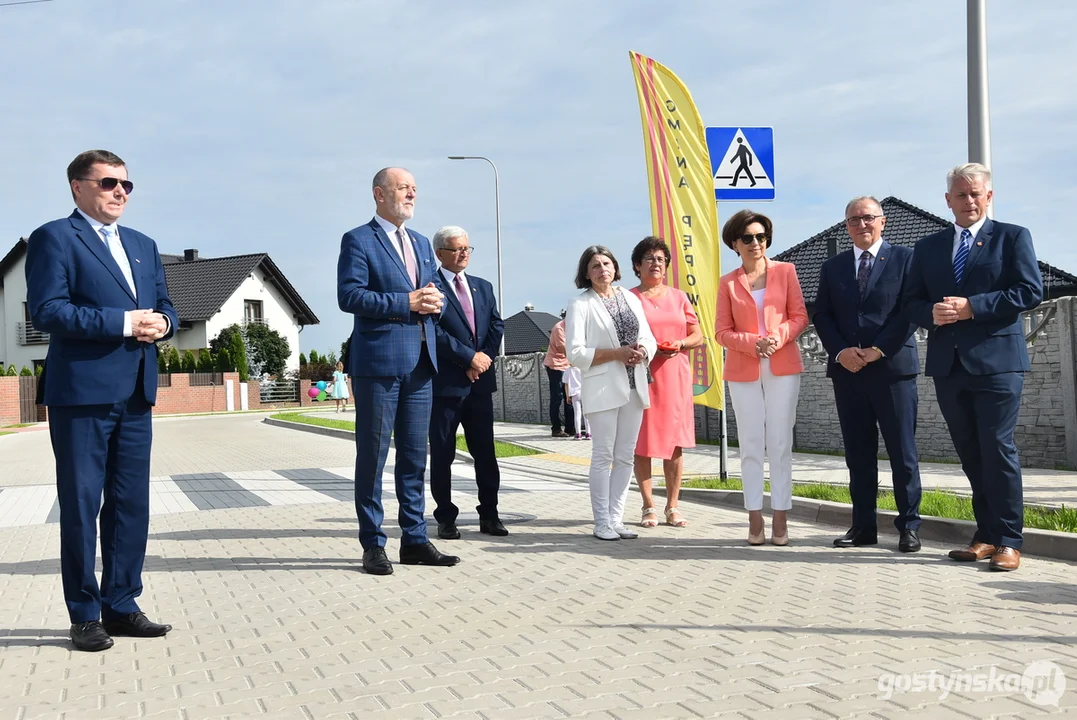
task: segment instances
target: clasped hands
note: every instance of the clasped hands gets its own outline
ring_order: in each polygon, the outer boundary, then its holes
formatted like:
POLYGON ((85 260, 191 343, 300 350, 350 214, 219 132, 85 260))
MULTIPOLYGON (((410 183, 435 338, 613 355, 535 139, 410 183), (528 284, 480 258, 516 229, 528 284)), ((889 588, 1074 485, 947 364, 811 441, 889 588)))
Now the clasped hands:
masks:
POLYGON ((470 366, 466 371, 466 375, 471 382, 475 382, 481 374, 487 371, 492 366, 492 361, 490 357, 483 352, 480 351, 475 353, 470 366))
POLYGON ((882 357, 881 353, 874 348, 870 348, 848 347, 839 352, 836 359, 845 369, 852 373, 856 373, 871 363, 876 361, 882 357))
POLYGON ((632 367, 644 362, 647 358, 646 353, 638 343, 631 345, 626 345, 622 346, 615 351, 618 360, 627 366, 632 367))
POLYGON ((131 311, 131 334, 136 340, 147 343, 153 343, 164 337, 168 330, 168 320, 163 314, 147 309, 131 311))
POLYGON ((444 296, 431 281, 427 286, 418 289, 409 293, 409 303, 411 311, 423 315, 440 313, 443 306, 444 296))
POLYGON ((757 357, 762 358, 770 358, 778 348, 778 339, 771 337, 760 337, 756 343, 755 349, 757 357))
POLYGON ((973 318, 971 306, 967 298, 946 296, 941 302, 934 304, 932 311, 933 321, 936 326, 940 326, 954 323, 960 320, 965 320, 973 318))

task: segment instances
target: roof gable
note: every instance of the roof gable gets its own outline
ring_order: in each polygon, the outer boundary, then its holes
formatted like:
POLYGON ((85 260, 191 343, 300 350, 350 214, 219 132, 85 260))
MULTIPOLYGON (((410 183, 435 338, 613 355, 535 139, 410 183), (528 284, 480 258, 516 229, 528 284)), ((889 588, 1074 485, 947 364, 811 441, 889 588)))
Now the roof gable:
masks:
POLYGON ((560 318, 545 312, 524 310, 505 319, 504 341, 506 355, 511 355, 545 351, 548 346, 550 333, 560 318))
POLYGON ((20 238, 11 249, 0 261, 0 289, 4 284, 4 279, 10 270, 26 252, 27 242, 26 238, 20 238))
MULTIPOLYGON (((808 239, 774 256, 775 260, 794 263, 806 303, 812 308, 818 289, 818 280, 823 262, 832 255, 850 248, 851 242, 843 222, 839 222, 808 239)), ((881 200, 883 212, 887 219, 883 239, 892 244, 912 247, 922 237, 954 226, 953 222, 891 196, 881 200)), ((1044 285, 1045 299, 1077 293, 1077 277, 1039 260, 1044 285)))

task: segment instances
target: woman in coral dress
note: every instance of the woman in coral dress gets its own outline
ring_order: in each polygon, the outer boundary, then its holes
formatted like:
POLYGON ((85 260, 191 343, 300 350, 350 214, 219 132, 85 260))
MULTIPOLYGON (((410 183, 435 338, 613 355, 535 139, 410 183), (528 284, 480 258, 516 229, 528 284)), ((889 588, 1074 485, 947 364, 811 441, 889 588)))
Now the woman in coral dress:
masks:
POLYGON ((670 249, 664 241, 655 237, 647 237, 636 246, 632 254, 633 269, 642 282, 633 291, 640 299, 649 325, 660 347, 649 367, 654 381, 650 386, 651 404, 645 411, 635 451, 634 470, 643 501, 641 527, 655 527, 659 522, 653 499, 651 475, 652 458, 662 458, 666 492, 665 519, 670 526, 683 527, 688 524, 677 509, 683 468, 682 448, 695 447, 695 424, 692 397, 692 374, 687 350, 703 345, 703 336, 696 315, 686 294, 665 284, 666 273, 671 259, 670 249))

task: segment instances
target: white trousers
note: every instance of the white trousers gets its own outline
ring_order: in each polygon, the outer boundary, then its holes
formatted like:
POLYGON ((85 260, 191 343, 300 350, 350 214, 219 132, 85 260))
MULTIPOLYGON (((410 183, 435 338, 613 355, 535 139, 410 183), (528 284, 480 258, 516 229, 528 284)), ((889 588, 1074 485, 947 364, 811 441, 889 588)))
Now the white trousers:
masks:
POLYGON ((584 412, 581 400, 579 394, 570 396, 573 409, 575 429, 575 434, 580 435, 584 432, 591 433, 591 427, 590 422, 584 412))
POLYGON ((771 372, 769 359, 762 359, 760 379, 752 382, 727 382, 736 417, 736 423, 740 454, 744 504, 747 511, 762 510, 764 491, 764 455, 770 460, 771 510, 786 511, 792 509, 792 443, 800 383, 800 374, 775 376, 771 372))
POLYGON ((634 453, 642 421, 644 409, 638 396, 633 392, 629 402, 619 408, 592 413, 587 416, 591 427, 592 437, 592 454, 589 475, 590 494, 594 521, 596 525, 621 523, 633 470, 634 453))

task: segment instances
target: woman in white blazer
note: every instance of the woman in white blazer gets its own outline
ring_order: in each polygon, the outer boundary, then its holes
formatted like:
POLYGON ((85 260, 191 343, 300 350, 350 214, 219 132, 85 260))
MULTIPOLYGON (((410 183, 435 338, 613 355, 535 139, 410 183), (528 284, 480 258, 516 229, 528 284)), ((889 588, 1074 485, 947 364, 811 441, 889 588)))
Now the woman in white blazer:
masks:
POLYGON ((604 540, 630 539, 638 536, 623 525, 623 514, 633 468, 634 452, 644 411, 649 405, 647 362, 656 354, 656 344, 638 297, 612 283, 621 278, 618 264, 609 248, 595 245, 586 249, 580 259, 575 283, 584 292, 570 303, 565 317, 566 351, 569 362, 580 369, 582 377, 581 402, 592 430, 592 454, 589 476, 590 493, 595 525, 594 536, 604 540))

